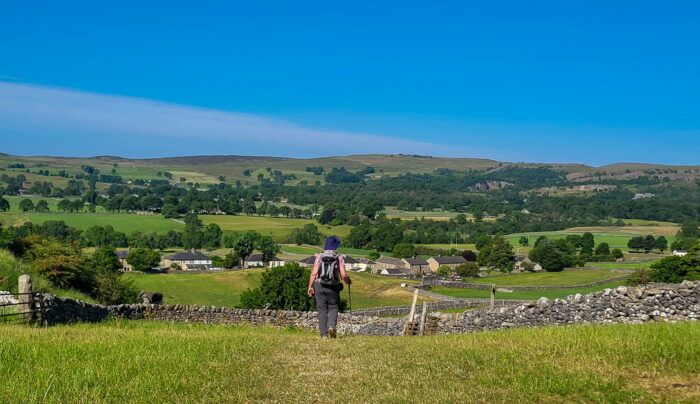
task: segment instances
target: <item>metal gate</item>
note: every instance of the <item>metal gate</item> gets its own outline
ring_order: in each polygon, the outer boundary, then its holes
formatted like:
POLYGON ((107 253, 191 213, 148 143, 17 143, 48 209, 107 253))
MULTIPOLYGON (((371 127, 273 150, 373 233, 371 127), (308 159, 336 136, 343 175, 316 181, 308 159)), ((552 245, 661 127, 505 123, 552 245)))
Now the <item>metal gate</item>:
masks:
POLYGON ((43 310, 42 300, 38 293, 30 292, 20 293, 0 292, 0 324, 27 324, 40 323, 43 310))

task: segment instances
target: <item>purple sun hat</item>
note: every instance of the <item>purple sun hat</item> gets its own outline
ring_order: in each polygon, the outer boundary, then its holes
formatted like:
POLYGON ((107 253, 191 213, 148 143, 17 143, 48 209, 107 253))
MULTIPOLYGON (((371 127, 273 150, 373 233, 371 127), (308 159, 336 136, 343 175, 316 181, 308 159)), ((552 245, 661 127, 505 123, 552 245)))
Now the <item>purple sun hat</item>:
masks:
POLYGON ((341 240, 335 236, 329 236, 325 241, 325 245, 324 249, 327 250, 335 250, 340 246, 341 242, 341 240))

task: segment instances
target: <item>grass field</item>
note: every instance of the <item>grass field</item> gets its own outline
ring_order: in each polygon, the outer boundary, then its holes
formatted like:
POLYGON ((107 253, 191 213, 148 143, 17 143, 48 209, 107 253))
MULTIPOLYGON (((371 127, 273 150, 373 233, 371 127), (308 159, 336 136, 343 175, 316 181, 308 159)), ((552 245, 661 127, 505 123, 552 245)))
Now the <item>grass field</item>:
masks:
POLYGON ((302 227, 307 224, 312 223, 318 226, 321 233, 325 235, 334 235, 343 238, 349 234, 351 227, 346 225, 340 226, 324 226, 317 223, 316 221, 308 219, 302 219, 280 218, 238 215, 237 216, 223 215, 199 215, 205 225, 209 223, 216 223, 225 231, 237 231, 254 230, 259 232, 264 235, 272 236, 276 241, 281 242, 287 241, 293 229, 302 227))
POLYGON ((448 250, 454 248, 458 250, 472 250, 472 251, 476 250, 476 248, 474 244, 463 243, 461 244, 420 244, 418 245, 427 247, 448 250))
MULTIPOLYGON (((16 225, 29 221, 39 224, 51 220, 62 220, 68 225, 83 230, 95 225, 110 225, 116 230, 128 234, 134 231, 153 232, 162 233, 171 230, 181 230, 185 227, 181 222, 165 218, 158 214, 150 215, 141 215, 121 213, 30 213, 8 212, 10 213, 0 213, 0 223, 6 226, 16 225)), ((286 242, 293 229, 300 228, 309 223, 316 224, 323 235, 336 235, 343 238, 349 234, 351 226, 323 226, 312 220, 303 219, 278 218, 238 215, 240 216, 216 215, 199 215, 204 224, 215 223, 219 225, 224 232, 254 230, 264 235, 269 235, 279 242, 286 242)))
POLYGON ((184 224, 168 219, 164 218, 160 215, 143 215, 112 213, 74 213, 70 214, 60 213, 31 213, 25 215, 28 219, 34 223, 40 224, 46 221, 55 220, 62 220, 68 225, 83 230, 96 225, 111 225, 116 231, 120 231, 128 234, 134 231, 151 232, 161 233, 170 230, 183 230, 184 224))
MULTIPOLYGON (((593 287, 573 289, 561 289, 534 291, 516 291, 509 293, 497 292, 496 297, 500 299, 531 300, 535 300, 541 297, 546 297, 550 299, 562 298, 576 293, 585 294, 602 290, 609 288, 613 288, 624 285, 624 279, 620 281, 614 281, 593 287)), ((450 296, 462 298, 490 298, 490 290, 480 290, 457 288, 433 287, 429 291, 450 296)))
MULTIPOLYGON (((594 236, 596 245, 604 242, 609 244, 610 248, 619 248, 627 251, 627 243, 631 238, 652 233, 653 232, 639 233, 613 232, 609 231, 591 231, 596 228, 574 228, 577 229, 584 229, 575 231, 569 230, 553 232, 543 232, 519 233, 507 235, 506 238, 512 245, 522 248, 519 244, 519 240, 521 236, 527 236, 529 241, 529 245, 533 246, 538 237, 545 236, 550 239, 561 239, 572 234, 580 235, 589 230, 594 236)), ((669 235, 664 235, 670 244, 675 240, 675 236, 669 235)), ((656 227, 647 227, 650 229, 656 229, 656 227)), ((615 229, 613 228, 605 228, 608 229, 615 229)))
POLYGON ((143 403, 186 402, 209 403, 238 402, 445 402, 696 402, 700 396, 700 323, 651 323, 640 325, 580 326, 508 330, 467 335, 433 336, 408 338, 359 336, 323 341, 310 332, 238 326, 213 326, 121 321, 40 328, 0 325, 0 371, 4 382, 0 386, 0 401, 10 403, 143 403))
MULTIPOLYGON (((191 304, 233 307, 240 303, 240 294, 247 289, 259 286, 263 269, 250 269, 246 270, 208 274, 156 274, 126 273, 124 277, 133 281, 138 289, 163 293, 166 303, 175 304, 191 304)), ((408 281, 361 273, 352 273, 352 308, 361 308, 411 304, 412 294, 405 289, 400 287, 400 283, 408 281)), ((347 300, 347 285, 341 296, 347 300)))
POLYGON ((632 270, 644 268, 650 268, 652 264, 659 260, 649 260, 651 261, 637 262, 626 262, 622 263, 608 262, 594 262, 588 263, 585 265, 605 269, 627 269, 632 270))
POLYGON ((582 285, 621 276, 622 274, 613 272, 596 270, 572 270, 568 271, 514 274, 503 276, 498 276, 483 278, 469 279, 469 282, 484 284, 490 284, 514 286, 557 286, 582 285))
POLYGON ((305 246, 287 245, 281 245, 281 251, 287 253, 296 254, 311 255, 321 251, 321 248, 319 247, 314 248, 305 246))

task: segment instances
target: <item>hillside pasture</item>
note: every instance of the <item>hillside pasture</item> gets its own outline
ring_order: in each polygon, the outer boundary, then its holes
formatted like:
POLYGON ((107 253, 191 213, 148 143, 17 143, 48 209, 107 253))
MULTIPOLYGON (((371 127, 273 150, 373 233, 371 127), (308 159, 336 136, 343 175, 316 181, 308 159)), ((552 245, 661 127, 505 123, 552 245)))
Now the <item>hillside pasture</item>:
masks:
POLYGON ((42 328, 0 325, 0 371, 5 382, 0 385, 0 402, 88 403, 241 402, 587 402, 696 402, 700 392, 700 323, 649 323, 641 325, 578 326, 519 329, 461 335, 414 337, 386 337, 358 336, 322 341, 312 332, 241 326, 215 326, 127 321, 111 321, 98 324, 80 324, 42 328))
MULTIPOLYGON (((571 289, 558 289, 546 290, 524 291, 515 291, 511 293, 499 292, 496 293, 496 298, 501 299, 530 300, 535 300, 544 297, 551 299, 561 298, 578 293, 583 294, 600 291, 609 288, 614 288, 624 285, 624 280, 614 281, 597 286, 591 287, 571 289)), ((429 291, 454 297, 463 298, 490 298, 490 290, 482 290, 459 288, 433 287, 429 291)))
MULTIPOLYGON (((610 248, 617 248, 627 250, 627 244, 630 239, 634 237, 647 235, 652 233, 634 233, 603 231, 590 231, 596 229, 601 229, 600 227, 590 228, 577 228, 584 229, 575 231, 571 230, 558 231, 554 232, 540 232, 520 233, 512 234, 505 236, 506 240, 514 246, 521 248, 519 241, 521 236, 527 236, 529 241, 529 247, 533 246, 539 236, 544 236, 552 240, 565 238, 568 235, 581 235, 588 231, 592 233, 595 239, 596 245, 604 242, 609 244, 610 248)), ((666 235, 669 245, 675 240, 675 236, 666 235)), ((648 227, 648 229, 655 229, 655 227, 648 227)), ((527 247, 525 251, 529 250, 527 247)))
MULTIPOLYGON (((240 295, 247 289, 259 286, 264 269, 249 269, 245 270, 205 274, 158 274, 126 273, 123 277, 133 281, 138 289, 163 293, 165 302, 171 304, 195 304, 200 305, 234 307, 240 303, 240 295)), ((356 309, 382 306, 401 305, 411 304, 412 294, 399 285, 408 281, 362 273, 350 273, 353 282, 351 287, 352 297, 352 307, 356 309)), ((344 299, 348 298, 347 285, 341 295, 344 299)))
POLYGON ((204 224, 215 223, 220 226, 222 230, 230 232, 237 231, 255 230, 264 235, 270 236, 279 242, 286 242, 291 234, 293 229, 297 228, 301 228, 305 225, 311 223, 319 227, 319 231, 325 236, 334 235, 343 238, 349 233, 351 226, 344 225, 340 226, 324 226, 313 220, 306 219, 279 218, 266 216, 226 215, 199 215, 204 224))
POLYGON ((569 270, 558 272, 548 272, 528 273, 512 274, 501 276, 496 276, 481 278, 468 279, 468 282, 483 284, 495 284, 499 286, 569 286, 582 285, 613 278, 620 276, 624 274, 603 270, 588 269, 586 270, 569 270))

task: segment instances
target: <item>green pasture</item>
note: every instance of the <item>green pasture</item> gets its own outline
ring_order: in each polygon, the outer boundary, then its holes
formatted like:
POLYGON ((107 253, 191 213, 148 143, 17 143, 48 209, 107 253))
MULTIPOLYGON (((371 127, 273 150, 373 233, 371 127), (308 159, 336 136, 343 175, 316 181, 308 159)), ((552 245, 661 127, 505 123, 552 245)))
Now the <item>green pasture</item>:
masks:
POLYGON ((475 244, 465 243, 461 243, 459 244, 417 244, 420 246, 448 250, 454 248, 458 250, 472 250, 472 251, 476 250, 475 244))
POLYGON ((312 255, 322 250, 319 246, 314 248, 305 246, 285 245, 281 245, 281 251, 287 253, 295 254, 312 255))
POLYGON ((346 225, 338 226, 324 226, 313 220, 309 219, 276 218, 264 216, 229 215, 199 215, 204 224, 215 223, 219 225, 223 231, 239 231, 254 230, 264 235, 272 236, 277 242, 286 242, 289 238, 293 229, 297 228, 301 228, 305 225, 311 223, 319 227, 319 231, 324 235, 334 235, 343 238, 349 234, 351 227, 346 225))
POLYGON ((624 262, 620 263, 614 262, 590 262, 585 265, 588 266, 600 268, 605 269, 622 269, 633 270, 645 268, 650 268, 652 264, 659 260, 648 260, 650 261, 636 262, 624 262))
POLYGON ((100 226, 111 225, 116 231, 120 231, 128 234, 134 231, 163 233, 172 230, 181 230, 185 227, 182 223, 169 219, 164 218, 160 215, 155 214, 151 215, 141 215, 121 213, 31 213, 23 215, 34 223, 40 224, 47 221, 56 220, 62 220, 68 225, 83 230, 99 224, 100 226))
POLYGON ((36 328, 13 325, 0 325, 0 368, 4 383, 0 384, 0 401, 10 403, 140 403, 319 402, 432 402, 441 403, 464 402, 590 402, 613 403, 652 402, 697 402, 700 379, 700 323, 653 323, 530 328, 448 336, 404 337, 357 336, 321 341, 315 333, 300 330, 242 326, 215 326, 128 321, 109 321, 101 323, 36 328))
POLYGON ((499 286, 571 286, 582 285, 613 278, 618 277, 625 274, 612 272, 605 270, 583 269, 585 270, 569 270, 558 272, 548 272, 528 273, 512 274, 501 276, 496 276, 481 278, 469 278, 467 282, 485 284, 495 284, 499 286))
MULTIPOLYGON (((609 244, 610 248, 617 248, 627 250, 627 243, 631 238, 639 236, 644 236, 644 234, 616 233, 610 232, 599 232, 601 233, 592 232, 596 245, 604 242, 609 244)), ((521 236, 527 236, 529 241, 529 245, 533 246, 539 236, 545 236, 550 239, 561 239, 566 238, 567 235, 581 235, 585 232, 578 232, 558 231, 556 232, 542 232, 522 233, 512 234, 505 236, 506 240, 514 246, 521 247, 519 241, 521 236)), ((665 236, 668 241, 669 245, 675 240, 675 236, 665 236)))
MULTIPOLYGON (((207 274, 159 274, 125 273, 124 277, 133 281, 137 289, 163 293, 166 303, 177 304, 196 304, 200 305, 233 307, 239 304, 241 293, 247 289, 257 287, 260 283, 263 269, 248 269, 244 270, 207 274)), ((400 286, 405 280, 395 279, 364 273, 352 273, 352 308, 361 308, 411 304, 412 294, 400 286)), ((347 299, 347 289, 342 292, 342 298, 347 299)))
MULTIPOLYGON (((613 288, 624 285, 624 280, 619 281, 613 281, 599 286, 573 289, 560 289, 536 291, 515 291, 511 293, 497 292, 497 299, 535 300, 541 297, 546 297, 550 299, 562 298, 576 293, 585 294, 602 290, 609 288, 613 288)), ((450 296, 462 298, 490 298, 490 290, 481 290, 458 288, 433 287, 429 291, 450 296)))

